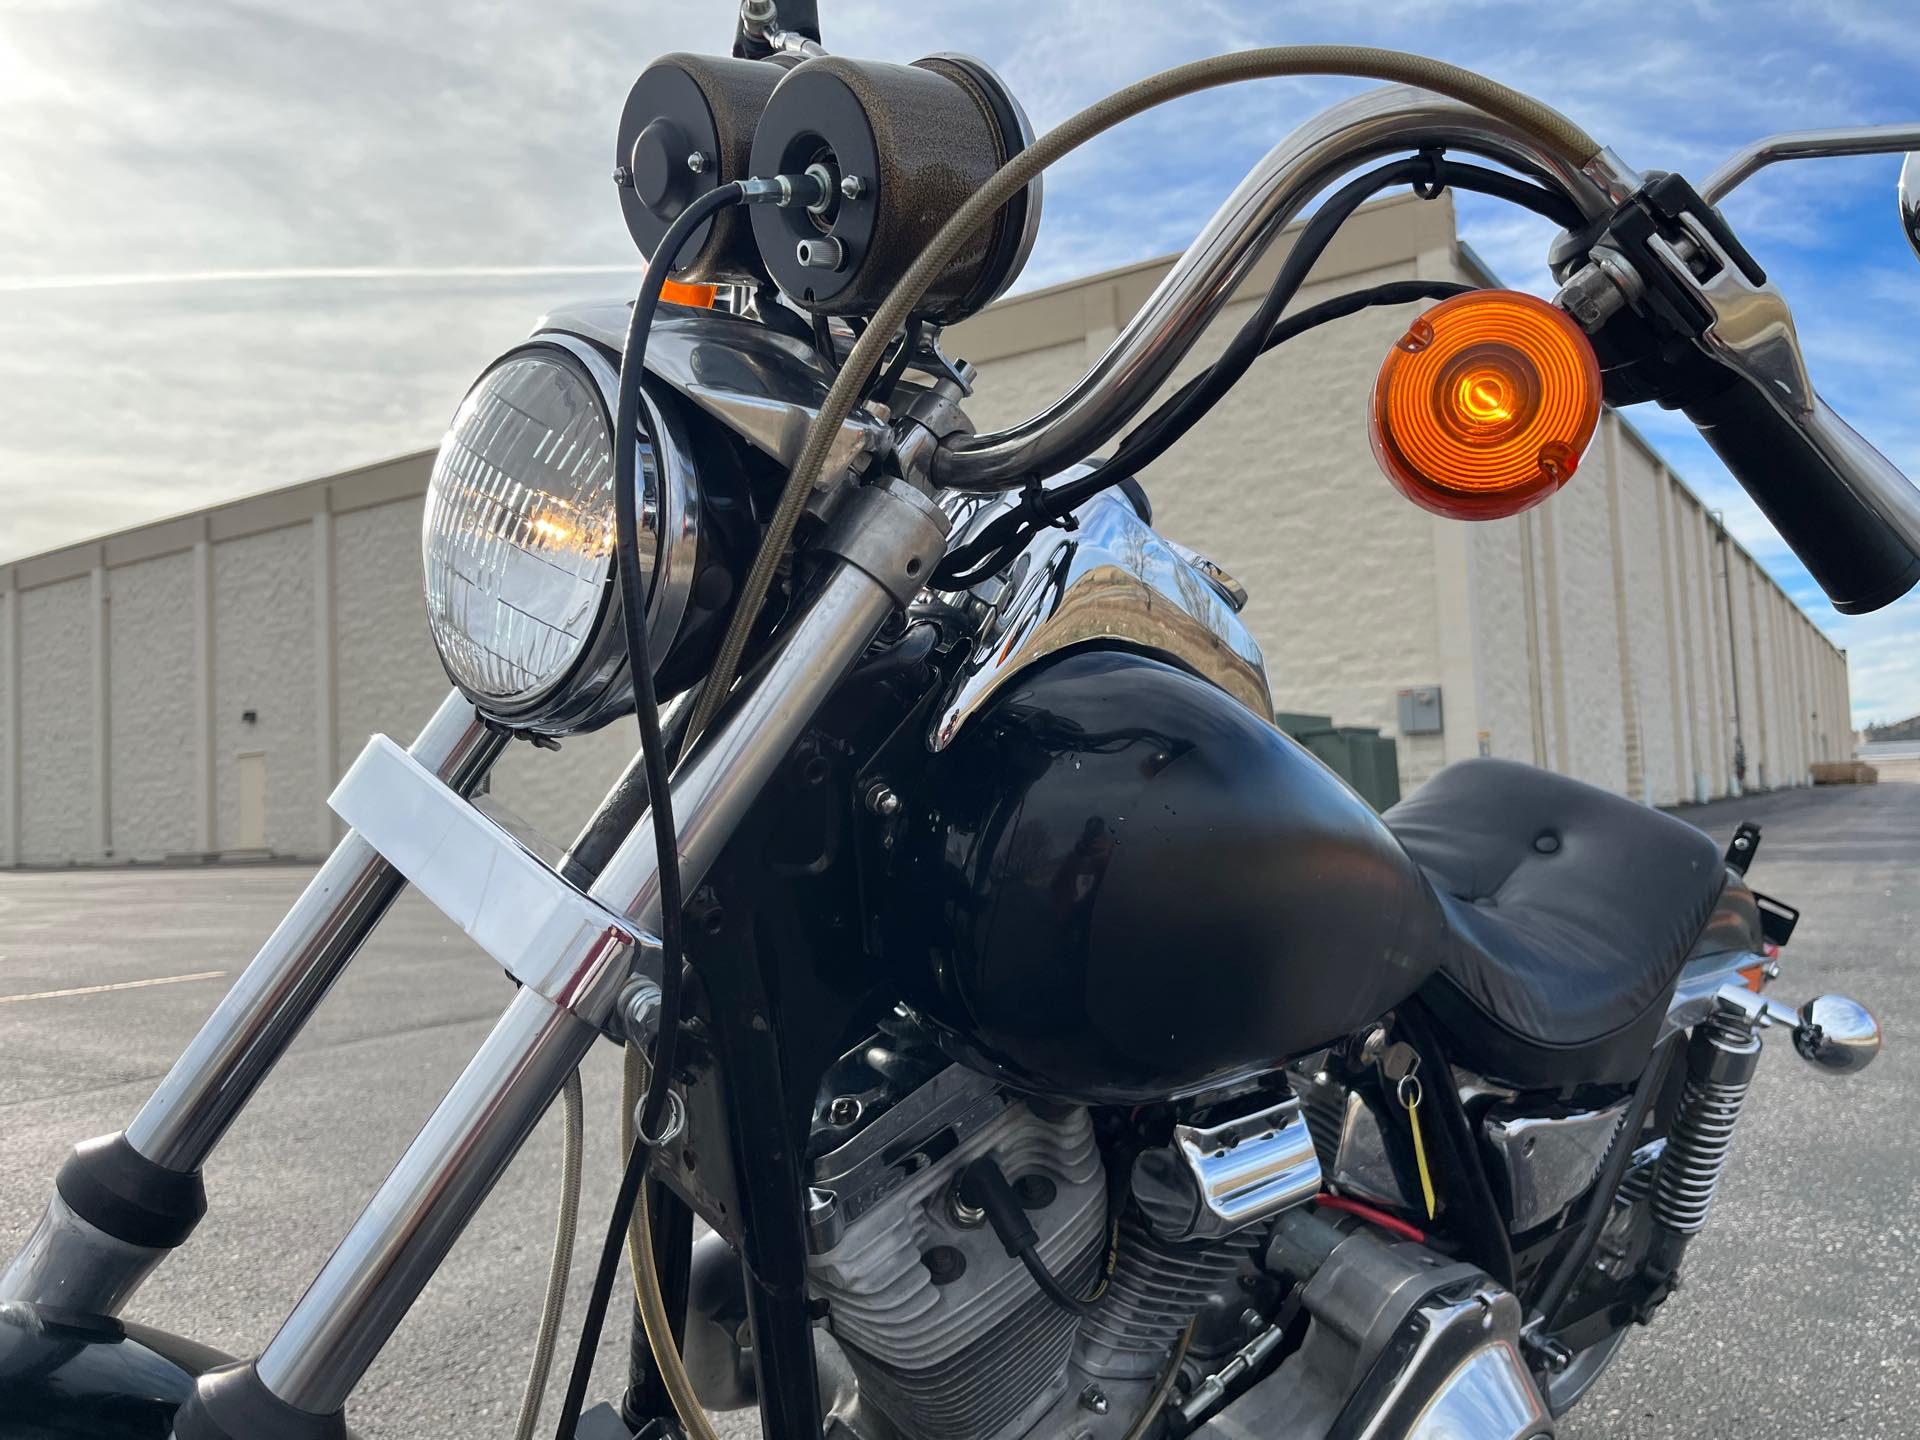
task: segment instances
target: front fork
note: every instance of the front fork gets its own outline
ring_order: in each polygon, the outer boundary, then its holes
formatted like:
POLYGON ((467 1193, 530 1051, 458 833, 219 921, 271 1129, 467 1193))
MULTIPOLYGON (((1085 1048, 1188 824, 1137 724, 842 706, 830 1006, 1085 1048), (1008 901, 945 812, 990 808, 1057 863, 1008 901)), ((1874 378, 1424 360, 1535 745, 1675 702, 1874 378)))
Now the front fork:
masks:
MULTIPOLYGON (((209 1374, 175 1421, 180 1435, 338 1434, 340 1408, 608 1019, 621 984, 652 955, 645 935, 659 926, 658 879, 650 820, 641 816, 584 894, 552 872, 531 873, 525 853, 461 851, 486 842, 486 826, 447 792, 471 788, 500 745, 463 701, 449 700, 406 758, 377 736, 359 762, 396 777, 424 771, 390 806, 343 781, 335 802, 356 826, 163 1083, 136 1125, 161 1156, 192 1167, 192 1220, 170 1222, 176 1245, 199 1215, 197 1169, 407 878, 419 885, 522 982, 514 1001, 256 1362, 209 1374), (516 929, 526 912, 518 903, 503 912, 497 887, 512 880, 546 905, 544 928, 516 929), (429 818, 447 827, 444 844, 414 821, 429 818), (447 757, 425 747, 440 731, 447 757), (468 856, 502 867, 476 871, 468 856)), ((830 560, 811 600, 673 781, 681 865, 688 884, 696 884, 784 756, 893 611, 910 599, 944 548, 946 520, 923 495, 897 483, 854 491, 819 548, 830 560)), ((112 1313, 166 1254, 169 1246, 127 1242, 99 1219, 121 1219, 127 1192, 140 1204, 139 1162, 126 1172, 123 1150, 158 1169, 156 1158, 132 1147, 131 1133, 115 1142, 117 1191, 62 1183, 44 1219, 0 1285, 0 1297, 112 1313), (66 1198, 84 1193, 94 1218, 83 1218, 66 1198)))
MULTIPOLYGON (((81 1144, 63 1166, 43 1216, 0 1280, 0 1298, 105 1315, 116 1315, 152 1270, 190 1234, 205 1208, 200 1168, 401 890, 405 879, 364 837, 349 831, 124 1132, 81 1144)), ((457 690, 442 702, 408 752, 456 793, 469 794, 489 770, 505 741, 457 690)))

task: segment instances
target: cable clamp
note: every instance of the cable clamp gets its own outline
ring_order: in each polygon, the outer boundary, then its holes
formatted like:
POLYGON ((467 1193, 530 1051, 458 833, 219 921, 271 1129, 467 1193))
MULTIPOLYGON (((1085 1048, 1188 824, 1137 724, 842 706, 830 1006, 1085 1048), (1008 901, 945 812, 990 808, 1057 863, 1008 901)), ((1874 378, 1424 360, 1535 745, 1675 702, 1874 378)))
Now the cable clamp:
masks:
POLYGON ((1421 200, 1432 200, 1438 198, 1448 188, 1443 171, 1444 150, 1437 146, 1429 146, 1419 150, 1417 158, 1427 161, 1430 173, 1426 179, 1413 181, 1412 189, 1421 200))

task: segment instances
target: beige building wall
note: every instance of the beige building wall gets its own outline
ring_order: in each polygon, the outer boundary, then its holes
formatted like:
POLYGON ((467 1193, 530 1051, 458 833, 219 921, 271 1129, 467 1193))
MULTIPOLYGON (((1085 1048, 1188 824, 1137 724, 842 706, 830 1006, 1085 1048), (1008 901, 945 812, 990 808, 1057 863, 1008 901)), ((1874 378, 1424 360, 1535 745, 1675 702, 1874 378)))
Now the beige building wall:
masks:
MULTIPOLYGON (((1548 766, 1658 805, 1727 793, 1733 781, 1734 666, 1749 785, 1803 784, 1811 761, 1850 753, 1846 659, 1719 526, 1627 423, 1609 414, 1574 480, 1556 498, 1518 518, 1470 526, 1411 507, 1381 477, 1368 449, 1364 409, 1379 360, 1419 306, 1348 317, 1274 352, 1174 450, 1144 473, 1160 529, 1218 560, 1248 586, 1247 621, 1265 650, 1277 706, 1396 732, 1397 692, 1437 684, 1444 699, 1440 734, 1397 736, 1403 790, 1454 760, 1484 752, 1548 766)), ((0 567, 0 863, 125 862, 244 852, 257 837, 276 855, 323 854, 341 829, 323 800, 374 730, 406 743, 448 690, 420 606, 418 523, 431 454, 424 452, 0 567), (242 834, 240 770, 265 766, 264 835, 242 834)), ((1161 260, 1012 298, 951 333, 948 347, 981 370, 971 414, 984 430, 1025 418, 1076 382, 1167 271, 1161 260)), ((1300 303, 1397 278, 1489 279, 1456 238, 1451 201, 1392 200, 1361 211, 1317 269, 1300 303)), ((554 841, 567 842, 632 755, 632 726, 617 723, 552 755, 515 743, 494 770, 492 794, 554 841)), ((1195 373, 1246 318, 1280 260, 1270 254, 1170 385, 1195 373)))

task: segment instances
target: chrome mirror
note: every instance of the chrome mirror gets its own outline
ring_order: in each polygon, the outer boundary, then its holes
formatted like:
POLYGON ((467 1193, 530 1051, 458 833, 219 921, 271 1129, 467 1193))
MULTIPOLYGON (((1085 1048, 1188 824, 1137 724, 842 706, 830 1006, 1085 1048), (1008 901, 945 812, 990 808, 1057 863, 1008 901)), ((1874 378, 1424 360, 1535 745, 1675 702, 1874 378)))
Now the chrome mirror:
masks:
POLYGON ((1801 1008, 1793 1036, 1795 1047, 1802 1057, 1818 1067, 1837 1073, 1852 1073, 1864 1069, 1877 1056, 1881 1043, 1880 1027, 1872 1014, 1856 1001, 1841 995, 1824 995, 1810 1000, 1801 1008))
POLYGON ((1899 206, 1904 232, 1916 255, 1920 257, 1920 151, 1907 153, 1901 172, 1898 188, 1899 206))

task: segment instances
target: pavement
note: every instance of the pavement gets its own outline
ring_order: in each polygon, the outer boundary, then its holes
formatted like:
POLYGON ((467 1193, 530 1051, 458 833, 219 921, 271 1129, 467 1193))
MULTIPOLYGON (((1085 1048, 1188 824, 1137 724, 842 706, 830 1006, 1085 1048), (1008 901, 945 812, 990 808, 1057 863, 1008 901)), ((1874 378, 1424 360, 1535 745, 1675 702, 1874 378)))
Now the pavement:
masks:
MULTIPOLYGON (((1920 766, 1886 767, 1879 786, 1786 792, 1689 809, 1684 816, 1724 840, 1741 817, 1766 827, 1754 883, 1805 910, 1774 992, 1793 1002, 1827 989, 1854 994, 1881 1015, 1889 1047, 1875 1068, 1847 1082, 1814 1075, 1781 1038, 1770 1043, 1712 1223, 1690 1253, 1685 1285, 1562 1427, 1562 1440, 1912 1436, 1920 1393, 1920 1045, 1920 977, 1914 937, 1920 869, 1920 766)), ((510 988, 496 967, 422 901, 405 895, 221 1146, 206 1174, 211 1210, 199 1233, 138 1293, 127 1314, 240 1355, 256 1355, 506 1005, 510 988)), ((307 880, 306 867, 0 873, 0 1250, 11 1255, 42 1206, 54 1171, 74 1140, 122 1128, 307 880)), ((559 1158, 558 1114, 544 1121, 358 1390, 348 1415, 366 1438, 509 1435, 532 1345, 553 1225, 559 1158)), ((604 1046, 587 1064, 587 1179, 567 1330, 543 1420, 551 1425, 616 1175, 617 1058, 604 1046)), ((617 1310, 600 1354, 593 1394, 612 1396, 624 1377, 625 1315, 617 1310)), ((745 1415, 726 1428, 750 1434, 745 1415)))

